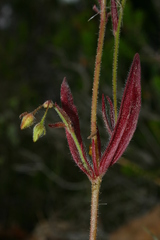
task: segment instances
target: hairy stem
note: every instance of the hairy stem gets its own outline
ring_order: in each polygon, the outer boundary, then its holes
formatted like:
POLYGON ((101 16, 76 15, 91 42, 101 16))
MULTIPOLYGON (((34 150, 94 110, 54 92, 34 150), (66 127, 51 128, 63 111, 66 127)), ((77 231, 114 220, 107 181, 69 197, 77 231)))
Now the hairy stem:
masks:
MULTIPOLYGON (((96 135, 97 129, 97 109, 98 91, 99 85, 100 71, 102 58, 102 54, 104 41, 105 32, 106 20, 106 0, 101 0, 100 5, 101 5, 100 18, 99 35, 98 42, 96 58, 95 63, 94 77, 93 84, 92 96, 91 117, 91 136, 94 137, 94 140, 96 148, 96 155, 97 167, 99 164, 99 157, 97 139, 97 133, 96 135)), ((99 194, 101 179, 100 177, 97 177, 96 180, 92 181, 92 190, 91 205, 91 209, 90 230, 90 240, 96 240, 97 228, 97 220, 98 208, 99 194)))
POLYGON ((114 40, 114 48, 113 65, 113 77, 112 81, 113 87, 113 100, 114 104, 115 118, 115 123, 117 120, 117 76, 118 60, 118 56, 119 44, 120 36, 120 32, 123 16, 123 12, 126 0, 122 0, 120 8, 120 12, 119 17, 117 29, 114 40))
MULTIPOLYGON (((93 135, 96 133, 97 129, 96 123, 97 117, 97 107, 98 91, 99 85, 100 69, 101 65, 102 53, 104 40, 106 21, 106 0, 101 0, 101 4, 100 21, 99 34, 97 50, 96 58, 95 63, 94 79, 93 84, 92 100, 91 115, 91 135, 93 135)), ((95 137, 96 139, 96 136, 95 137)))
POLYGON ((97 230, 97 226, 98 210, 99 194, 101 182, 101 178, 99 177, 97 177, 96 180, 92 181, 92 190, 91 207, 91 211, 90 228, 90 236, 89 240, 96 240, 97 230))

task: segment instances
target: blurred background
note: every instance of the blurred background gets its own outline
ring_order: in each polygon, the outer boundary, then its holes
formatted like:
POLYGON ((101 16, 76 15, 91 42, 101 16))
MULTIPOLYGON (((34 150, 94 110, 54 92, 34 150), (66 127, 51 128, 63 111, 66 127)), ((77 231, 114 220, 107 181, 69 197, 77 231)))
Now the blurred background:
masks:
MULTIPOLYGON (((86 177, 77 167, 71 157, 63 129, 49 129, 48 124, 55 122, 59 119, 53 110, 49 111, 46 121, 47 135, 34 144, 32 140, 32 127, 21 132, 19 116, 22 112, 32 111, 46 100, 51 99, 55 102, 60 103, 60 88, 63 78, 66 76, 74 97, 74 101, 78 109, 82 134, 88 150, 90 142, 86 139, 90 134, 90 115, 92 84, 99 23, 99 16, 95 16, 92 20, 88 21, 94 14, 91 7, 98 2, 91 0, 31 0, 0 0, 0 7, 0 239, 7 240, 29 239, 36 240, 79 240, 88 239, 90 214, 90 183, 86 177)), ((142 70, 142 106, 137 129, 131 142, 125 153, 118 163, 109 169, 103 180, 100 197, 99 216, 99 239, 112 239, 112 235, 122 226, 132 220, 145 215, 157 206, 160 200, 160 0, 141 1, 137 0, 127 0, 124 16, 119 53, 118 82, 118 101, 119 107, 125 83, 133 57, 136 52, 140 53, 142 70)), ((103 150, 108 142, 108 136, 103 124, 101 116, 101 99, 102 93, 112 97, 112 80, 113 41, 111 20, 109 18, 105 38, 99 95, 98 126, 99 124, 103 150)), ((133 231, 127 239, 153 239, 153 230, 140 223, 141 231, 148 235, 143 238, 133 238, 133 231)), ((35 116, 40 120, 44 111, 35 116)), ((155 231, 157 239, 160 232, 155 231)), ((121 238, 115 236, 115 240, 121 238)))

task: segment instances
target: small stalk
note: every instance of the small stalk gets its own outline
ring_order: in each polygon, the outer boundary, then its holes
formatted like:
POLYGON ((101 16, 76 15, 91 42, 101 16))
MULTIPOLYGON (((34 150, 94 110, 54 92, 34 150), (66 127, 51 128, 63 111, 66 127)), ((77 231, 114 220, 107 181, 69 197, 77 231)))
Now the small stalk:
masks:
POLYGON ((40 105, 39 107, 35 109, 32 113, 34 116, 43 106, 44 105, 40 105))
POLYGON ((92 185, 91 192, 92 190, 91 205, 91 211, 90 228, 90 236, 89 240, 96 240, 97 231, 97 227, 98 211, 99 195, 100 188, 101 182, 101 177, 97 177, 96 180, 92 181, 92 185))
POLYGON ((119 45, 120 37, 120 33, 122 22, 123 16, 123 12, 126 0, 122 0, 121 6, 120 7, 120 11, 118 23, 117 29, 114 40, 114 48, 113 65, 113 77, 112 81, 113 87, 113 99, 115 115, 115 124, 117 120, 117 114, 118 116, 117 111, 117 76, 118 60, 118 55, 119 45))

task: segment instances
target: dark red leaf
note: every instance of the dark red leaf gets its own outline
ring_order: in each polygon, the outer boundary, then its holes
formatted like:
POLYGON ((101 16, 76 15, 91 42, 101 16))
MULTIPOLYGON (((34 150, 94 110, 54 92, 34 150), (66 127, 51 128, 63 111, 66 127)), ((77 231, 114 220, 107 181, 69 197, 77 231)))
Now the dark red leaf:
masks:
POLYGON ((118 160, 125 150, 129 143, 133 135, 136 128, 137 123, 141 105, 141 87, 140 82, 141 74, 140 61, 139 54, 136 54, 133 61, 129 74, 123 95, 117 123, 111 137, 109 144, 104 153, 101 160, 100 165, 100 174, 104 174, 108 167, 112 165, 118 160))
POLYGON ((80 144, 82 143, 82 140, 80 132, 80 128, 78 114, 76 106, 75 106, 73 101, 73 97, 71 93, 70 89, 66 80, 66 78, 64 78, 64 79, 61 86, 61 97, 62 107, 69 117, 72 123, 72 125, 74 129, 75 133, 80 144))
POLYGON ((76 106, 74 104, 72 95, 69 87, 65 78, 64 79, 61 86, 61 95, 62 109, 59 109, 59 111, 61 110, 62 114, 65 115, 66 113, 66 119, 68 118, 67 123, 71 122, 70 126, 71 132, 67 127, 66 130, 66 135, 69 147, 73 158, 76 163, 80 168, 80 169, 88 175, 88 177, 92 178, 93 176, 93 170, 86 156, 85 148, 84 147, 81 136, 80 132, 80 128, 78 114, 76 106), (83 157, 83 161, 82 160, 79 153, 71 133, 73 130, 75 134, 79 143, 82 153, 83 157), (86 165, 85 167, 83 162, 84 161, 86 165))

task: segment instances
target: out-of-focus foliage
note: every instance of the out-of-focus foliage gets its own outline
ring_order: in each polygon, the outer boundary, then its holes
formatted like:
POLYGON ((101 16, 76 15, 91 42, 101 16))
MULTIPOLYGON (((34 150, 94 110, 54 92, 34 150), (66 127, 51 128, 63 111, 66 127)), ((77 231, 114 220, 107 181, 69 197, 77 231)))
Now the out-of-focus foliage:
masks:
MULTIPOLYGON (((59 102, 60 85, 64 76, 68 79, 79 112, 83 137, 86 142, 87 150, 90 143, 87 139, 90 133, 90 106, 93 74, 98 32, 99 16, 95 16, 91 21, 87 21, 94 13, 91 7, 97 2, 82 0, 69 2, 54 0, 35 0, 31 1, 21 0, 1 0, 0 5, 0 109, 0 177, 1 181, 0 188, 0 225, 9 226, 16 223, 28 230, 32 229, 40 217, 48 217, 53 213, 59 218, 74 219, 84 227, 89 223, 90 186, 85 176, 76 168, 71 159, 63 130, 53 130, 46 127, 47 135, 36 143, 32 143, 32 130, 19 131, 20 122, 17 116, 25 111, 31 111, 48 99, 59 102)), ((160 7, 159 0, 150 1, 127 0, 124 15, 119 54, 118 83, 118 96, 120 101, 125 80, 135 52, 140 52, 142 67, 142 108, 136 133, 124 156, 128 161, 121 161, 108 172, 103 182, 101 200, 108 203, 109 207, 100 205, 100 218, 105 231, 110 232, 120 224, 138 213, 142 213, 159 201, 160 195, 159 183, 160 153, 160 14, 160 7)), ((99 118, 100 131, 104 146, 107 142, 108 137, 104 130, 101 118, 101 93, 112 96, 112 73, 113 41, 110 18, 106 30, 100 87, 99 91, 100 97, 98 114, 99 118)), ((50 109, 46 125, 57 120, 56 114, 50 109)), ((40 120, 41 115, 35 115, 40 120)))

